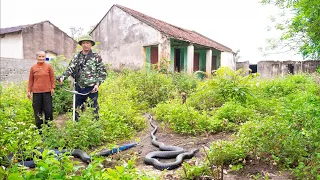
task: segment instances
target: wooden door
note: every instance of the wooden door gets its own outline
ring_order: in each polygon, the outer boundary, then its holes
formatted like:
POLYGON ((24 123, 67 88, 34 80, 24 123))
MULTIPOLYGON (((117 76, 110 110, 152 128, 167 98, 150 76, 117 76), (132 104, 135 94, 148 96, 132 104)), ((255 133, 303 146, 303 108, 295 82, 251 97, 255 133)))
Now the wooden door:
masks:
POLYGON ((211 72, 213 70, 217 70, 217 56, 212 56, 212 61, 211 72))
POLYGON ((157 64, 158 62, 158 47, 151 47, 151 64, 157 64))
POLYGON ((196 52, 194 54, 194 62, 193 69, 194 73, 195 71, 199 71, 200 69, 199 63, 200 53, 196 52))

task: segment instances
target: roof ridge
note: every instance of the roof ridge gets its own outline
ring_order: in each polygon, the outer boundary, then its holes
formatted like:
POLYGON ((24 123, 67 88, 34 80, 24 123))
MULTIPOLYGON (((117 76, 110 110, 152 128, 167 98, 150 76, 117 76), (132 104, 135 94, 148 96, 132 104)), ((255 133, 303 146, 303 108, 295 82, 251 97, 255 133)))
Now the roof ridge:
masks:
POLYGON ((188 32, 188 29, 183 28, 172 24, 161 20, 150 16, 135 10, 118 4, 115 4, 115 6, 120 7, 122 9, 123 8, 128 9, 132 11, 134 11, 148 17, 153 19, 167 24, 176 28, 186 31, 187 30, 188 32))
POLYGON ((45 22, 48 22, 52 24, 49 20, 44 20, 46 21, 37 22, 39 23, 28 24, 16 26, 13 26, 4 28, 0 28, 0 34, 4 34, 11 33, 21 31, 25 28, 38 24, 41 24, 45 22), (7 32, 4 30, 9 30, 9 31, 7 32), (11 32, 9 29, 13 29, 12 30, 11 32), (2 32, 4 31, 4 33, 2 32))
POLYGON ((102 21, 107 15, 114 6, 118 8, 140 21, 146 23, 146 24, 162 33, 174 38, 178 39, 192 43, 202 45, 206 47, 211 47, 216 49, 220 51, 223 51, 232 52, 231 48, 230 48, 202 35, 202 34, 198 33, 194 31, 182 28, 171 24, 161 20, 157 19, 145 14, 127 7, 118 4, 114 4, 108 11, 100 21, 93 29, 90 34, 97 28, 102 21))
POLYGON ((36 25, 45 23, 49 23, 65 34, 66 36, 74 40, 74 39, 65 32, 63 31, 58 27, 49 21, 49 20, 45 20, 43 21, 31 24, 16 26, 9 27, 5 28, 0 28, 0 34, 6 34, 11 33, 12 33, 16 32, 21 31, 25 28, 26 28, 36 25), (4 31, 4 33, 3 32, 3 30, 7 30, 9 31, 6 31, 8 32, 4 31), (12 29, 11 31, 8 29, 12 29))

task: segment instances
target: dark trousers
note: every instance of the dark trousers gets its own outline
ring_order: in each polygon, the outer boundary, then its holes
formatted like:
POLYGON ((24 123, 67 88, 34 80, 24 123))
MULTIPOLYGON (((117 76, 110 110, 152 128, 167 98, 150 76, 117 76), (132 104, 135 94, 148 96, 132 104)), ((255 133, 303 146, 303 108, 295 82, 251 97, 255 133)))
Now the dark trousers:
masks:
POLYGON ((36 125, 39 130, 41 129, 41 126, 44 122, 46 125, 49 120, 53 120, 53 114, 52 101, 52 97, 50 92, 46 92, 44 93, 33 93, 33 104, 32 104, 34 112, 35 122, 36 125), (43 112, 45 116, 45 121, 43 118, 43 112))
MULTIPOLYGON (((92 100, 91 104, 90 105, 89 103, 90 107, 94 108, 95 118, 96 119, 100 118, 99 117, 98 112, 99 108, 98 103, 98 92, 94 93, 90 93, 87 95, 82 95, 76 94, 76 99, 75 106, 76 104, 76 109, 81 108, 79 109, 84 110, 84 105, 83 105, 87 100, 88 98, 92 100)), ((92 91, 93 90, 93 86, 91 87, 82 88, 77 85, 76 86, 76 91, 78 91, 80 93, 85 94, 92 91)), ((75 121, 78 121, 80 116, 78 111, 76 111, 75 116, 75 121)))

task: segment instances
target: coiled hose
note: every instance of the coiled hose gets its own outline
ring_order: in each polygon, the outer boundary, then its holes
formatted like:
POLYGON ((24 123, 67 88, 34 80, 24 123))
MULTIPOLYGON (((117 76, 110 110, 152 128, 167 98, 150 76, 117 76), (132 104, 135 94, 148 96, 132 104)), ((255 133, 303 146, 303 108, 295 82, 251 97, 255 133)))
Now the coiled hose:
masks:
POLYGON ((157 141, 157 137, 155 135, 156 132, 158 127, 156 126, 152 123, 153 118, 149 113, 148 117, 150 125, 154 128, 151 133, 152 141, 152 145, 153 145, 157 147, 162 151, 156 151, 148 153, 145 157, 144 162, 145 164, 149 165, 153 165, 156 169, 163 170, 168 169, 166 170, 171 170, 179 167, 185 158, 192 158, 197 151, 198 153, 198 149, 193 149, 188 152, 185 152, 183 148, 176 146, 165 145, 164 143, 157 141), (155 158, 163 158, 167 159, 176 158, 176 161, 168 163, 162 163, 158 160, 155 158))

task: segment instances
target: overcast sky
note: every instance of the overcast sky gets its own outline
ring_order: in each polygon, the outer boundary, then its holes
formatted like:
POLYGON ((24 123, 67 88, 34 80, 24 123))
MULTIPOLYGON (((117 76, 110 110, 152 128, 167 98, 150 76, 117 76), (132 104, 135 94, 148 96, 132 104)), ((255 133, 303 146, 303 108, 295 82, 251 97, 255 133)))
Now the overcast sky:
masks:
POLYGON ((262 6, 258 0, 187 0, 105 0, 11 0, 1 0, 1 28, 30 24, 48 20, 65 32, 70 34, 70 27, 82 27, 86 33, 92 25, 96 25, 104 16, 113 4, 119 4, 135 10, 150 16, 180 27, 196 31, 214 40, 231 48, 233 51, 240 50, 241 61, 249 60, 252 63, 262 60, 299 60, 301 56, 293 56, 294 53, 290 54, 280 54, 264 57, 258 48, 265 46, 265 39, 268 37, 276 37, 276 34, 267 31, 267 27, 270 23, 269 17, 277 13, 276 8, 271 6, 262 6))

